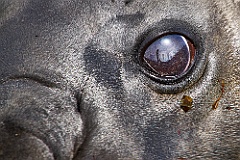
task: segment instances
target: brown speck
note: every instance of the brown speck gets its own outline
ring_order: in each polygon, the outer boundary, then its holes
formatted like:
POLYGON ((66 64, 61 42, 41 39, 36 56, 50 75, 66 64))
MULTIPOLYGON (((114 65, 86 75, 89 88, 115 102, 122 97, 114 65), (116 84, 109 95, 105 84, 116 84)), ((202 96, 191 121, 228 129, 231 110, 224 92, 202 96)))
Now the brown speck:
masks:
POLYGON ((219 101, 220 101, 223 95, 224 91, 224 82, 222 79, 221 84, 221 94, 220 95, 214 103, 213 102, 212 109, 214 110, 218 108, 219 101))
POLYGON ((181 100, 181 102, 180 107, 186 112, 188 112, 192 107, 193 100, 190 96, 184 95, 181 100))

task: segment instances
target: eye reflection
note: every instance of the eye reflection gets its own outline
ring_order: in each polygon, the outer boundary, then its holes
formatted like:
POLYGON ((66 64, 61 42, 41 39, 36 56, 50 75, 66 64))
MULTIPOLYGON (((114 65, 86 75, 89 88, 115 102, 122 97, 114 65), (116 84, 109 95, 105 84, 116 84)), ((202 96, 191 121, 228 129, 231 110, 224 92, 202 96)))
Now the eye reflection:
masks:
POLYGON ((171 35, 166 35, 159 38, 149 45, 145 51, 143 57, 144 62, 155 72, 157 73, 159 77, 164 78, 172 78, 174 79, 179 77, 187 73, 193 64, 194 63, 195 51, 194 45, 186 38, 184 36, 177 34, 169 34, 171 35))

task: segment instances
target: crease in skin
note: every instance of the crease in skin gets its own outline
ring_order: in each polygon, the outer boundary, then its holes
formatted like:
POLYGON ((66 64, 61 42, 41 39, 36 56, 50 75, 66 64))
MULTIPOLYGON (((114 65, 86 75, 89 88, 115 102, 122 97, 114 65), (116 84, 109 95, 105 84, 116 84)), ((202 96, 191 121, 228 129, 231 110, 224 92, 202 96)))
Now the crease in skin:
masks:
POLYGON ((8 124, 9 127, 13 127, 19 128, 27 133, 31 134, 41 140, 50 148, 52 153, 54 152, 54 156, 59 158, 59 154, 63 156, 64 148, 65 147, 70 149, 66 149, 65 157, 69 156, 70 157, 73 155, 68 155, 70 151, 68 150, 73 149, 75 151, 81 141, 81 129, 82 125, 81 121, 80 116, 74 106, 74 96, 71 97, 72 92, 67 92, 62 90, 58 88, 54 88, 46 86, 45 82, 36 82, 36 80, 29 79, 23 78, 15 77, 15 79, 10 79, 5 83, 6 87, 12 88, 15 92, 12 94, 8 95, 10 100, 6 100, 6 106, 10 106, 2 110, 4 112, 0 117, 5 119, 5 124, 8 124), (23 91, 15 89, 14 84, 20 87, 23 87, 23 91), (13 107, 18 105, 23 107, 16 108, 14 111, 13 107), (65 138, 69 138, 71 141, 69 142, 65 141, 65 138), (76 120, 77 124, 70 124, 76 120), (47 93, 50 95, 44 95, 47 93), (65 134, 62 137, 61 134, 65 134), (70 132, 68 133, 67 128, 70 132), (41 94, 43 95, 41 99, 41 94), (61 94, 62 98, 59 96, 61 94), (43 97, 45 96, 49 98, 43 97), (74 143, 70 142, 73 141, 74 143))
POLYGON ((22 75, 24 76, 18 75, 20 76, 13 76, 8 78, 8 80, 5 80, 4 84, 5 83, 8 81, 17 80, 24 80, 28 81, 28 80, 37 82, 38 83, 44 86, 51 88, 60 88, 56 83, 52 82, 38 76, 26 75, 22 75))

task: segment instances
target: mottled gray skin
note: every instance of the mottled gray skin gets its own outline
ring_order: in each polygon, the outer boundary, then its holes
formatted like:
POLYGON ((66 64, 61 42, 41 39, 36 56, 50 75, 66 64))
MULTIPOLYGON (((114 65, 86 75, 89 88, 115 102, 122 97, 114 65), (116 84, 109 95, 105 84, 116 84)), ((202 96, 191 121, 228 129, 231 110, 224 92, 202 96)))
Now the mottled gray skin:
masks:
POLYGON ((240 0, 138 0, 32 0, 0 0, 0 160, 67 160, 71 159, 78 160, 176 160, 180 159, 205 160, 236 160, 240 158, 240 0), (138 55, 143 43, 149 35, 155 36, 164 32, 176 32, 189 36, 194 43, 198 53, 198 60, 190 73, 176 83, 161 82, 149 77, 149 72, 138 62, 138 55), (193 98, 193 108, 186 113, 180 108, 180 101, 183 95, 187 95, 193 98), (223 95, 216 110, 212 110, 212 105, 221 94, 222 87, 224 90, 223 95))

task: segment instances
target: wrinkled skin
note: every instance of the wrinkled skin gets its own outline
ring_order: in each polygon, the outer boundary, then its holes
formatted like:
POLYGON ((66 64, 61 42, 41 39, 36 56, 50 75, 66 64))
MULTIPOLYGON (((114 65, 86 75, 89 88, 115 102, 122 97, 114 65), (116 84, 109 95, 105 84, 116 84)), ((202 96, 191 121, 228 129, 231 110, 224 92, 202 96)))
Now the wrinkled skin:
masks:
POLYGON ((113 0, 60 0, 56 1, 28 0, 0 0, 0 159, 28 160, 32 159, 49 160, 53 159, 64 160, 70 159, 79 160, 108 160, 117 159, 132 160, 137 159, 151 160, 204 159, 233 160, 240 159, 240 27, 240 0, 220 0, 216 1, 200 0, 127 0, 123 1, 113 0), (189 74, 175 83, 162 82, 149 77, 149 72, 139 63, 138 56, 141 45, 148 35, 157 32, 176 32, 189 35, 196 46, 199 56, 198 62, 189 74), (193 98, 192 109, 185 113, 180 107, 180 101, 184 94, 193 98), (217 109, 212 109, 213 103, 220 97, 217 109))

